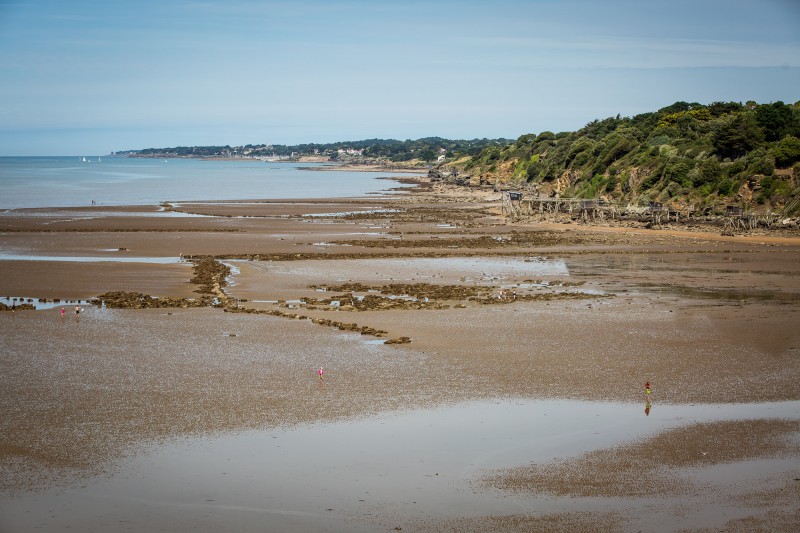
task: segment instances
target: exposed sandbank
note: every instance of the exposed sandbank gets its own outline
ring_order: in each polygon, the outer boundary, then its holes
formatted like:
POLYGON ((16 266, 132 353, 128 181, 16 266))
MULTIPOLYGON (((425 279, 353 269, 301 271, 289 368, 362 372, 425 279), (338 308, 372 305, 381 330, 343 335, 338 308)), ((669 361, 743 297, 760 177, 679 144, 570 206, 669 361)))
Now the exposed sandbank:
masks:
MULTIPOLYGON (((273 256, 281 261, 238 261, 225 294, 247 307, 356 323, 412 340, 410 344, 392 347, 361 343, 362 336, 283 317, 208 309, 119 310, 88 308, 84 316, 60 318, 56 310, 0 314, 3 340, 0 407, 6 415, 0 423, 3 491, 7 494, 74 480, 102 470, 143 443, 176 437, 353 418, 396 409, 502 397, 642 401, 642 382, 653 381, 657 403, 752 402, 800 400, 800 238, 788 234, 727 237, 707 231, 503 222, 492 192, 433 187, 414 194, 383 198, 194 204, 175 207, 199 217, 137 216, 135 212, 157 213, 155 207, 123 208, 111 216, 85 217, 87 210, 39 210, 34 217, 7 212, 0 217, 0 251, 32 255, 160 257, 195 256, 273 256), (395 283, 476 287, 528 295, 586 290, 590 299, 507 299, 490 304, 456 294, 432 297, 438 309, 310 309, 293 301, 322 296, 314 286, 348 283, 374 288, 395 283), (526 262, 562 261, 565 269, 541 274, 525 271, 526 262), (320 391, 310 369, 324 363, 336 385, 320 391), (492 265, 493 257, 522 267, 506 271, 492 265), (443 260, 416 270, 415 258, 443 260), (467 265, 471 257, 484 260, 478 268, 467 265)), ((156 296, 198 297, 188 265, 11 261, 1 259, 0 293, 8 296, 86 298, 111 290, 132 290, 156 296)), ((438 526, 504 531, 555 524, 578 530, 596 520, 622 531, 634 510, 614 505, 595 516, 584 513, 459 519, 438 526)), ((792 523, 768 497, 775 484, 754 485, 748 497, 761 507, 747 525, 770 527, 792 523)), ((640 490, 640 479, 627 475, 619 452, 609 452, 598 464, 613 476, 615 493, 640 490)), ((797 434, 787 423, 764 420, 753 430, 765 438, 797 434)), ((405 529, 437 529, 404 514, 405 529)), ((695 492, 679 485, 676 497, 689 502, 695 492)), ((652 468, 669 467, 668 458, 654 458, 652 468)), ((731 458, 733 462, 759 457, 755 453, 731 458)), ((730 433, 740 439, 742 427, 730 433)), ((326 298, 349 292, 331 291, 326 298)))

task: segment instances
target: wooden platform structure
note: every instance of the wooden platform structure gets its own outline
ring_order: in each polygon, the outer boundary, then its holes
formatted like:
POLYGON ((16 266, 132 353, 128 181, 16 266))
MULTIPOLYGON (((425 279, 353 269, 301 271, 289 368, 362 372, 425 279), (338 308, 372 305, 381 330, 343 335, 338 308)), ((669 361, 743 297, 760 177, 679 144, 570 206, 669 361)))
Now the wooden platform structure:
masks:
POLYGON ((796 206, 800 199, 788 205, 780 212, 755 213, 738 206, 726 206, 726 213, 721 216, 711 216, 697 212, 693 206, 683 210, 670 209, 659 202, 649 202, 645 205, 624 204, 619 202, 611 202, 600 199, 590 199, 542 196, 534 192, 501 191, 501 213, 512 219, 519 219, 531 217, 547 220, 556 220, 565 214, 573 220, 584 224, 601 223, 606 220, 634 220, 658 227, 665 223, 697 221, 722 223, 723 234, 751 231, 761 227, 771 228, 783 218, 783 214, 796 206))
POLYGON ((781 218, 781 213, 778 213, 770 211, 758 214, 747 211, 738 206, 727 206, 725 215, 723 221, 723 233, 728 234, 734 233, 737 231, 750 231, 762 226, 770 228, 778 222, 781 218))
POLYGON ((691 216, 692 209, 681 212, 665 208, 661 203, 651 202, 646 206, 639 206, 606 201, 601 199, 590 199, 542 196, 513 191, 502 191, 501 198, 501 209, 503 214, 512 218, 519 218, 533 216, 537 216, 543 219, 555 218, 560 214, 567 214, 572 218, 581 222, 587 223, 633 217, 642 220, 650 221, 656 225, 672 221, 678 222, 691 216))

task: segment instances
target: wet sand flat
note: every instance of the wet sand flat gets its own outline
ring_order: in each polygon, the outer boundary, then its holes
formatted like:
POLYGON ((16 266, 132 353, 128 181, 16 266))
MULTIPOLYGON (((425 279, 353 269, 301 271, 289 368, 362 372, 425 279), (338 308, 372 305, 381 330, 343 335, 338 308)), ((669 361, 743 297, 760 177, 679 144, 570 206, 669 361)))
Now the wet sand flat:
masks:
POLYGON ((106 262, 80 263, 72 262, 28 260, 24 261, 3 261, 3 275, 2 292, 6 295, 33 298, 87 299, 108 292, 121 290, 176 297, 192 298, 197 296, 188 281, 191 276, 191 269, 188 264, 161 264, 106 262))
MULTIPOLYGON (((92 511, 99 503, 89 497, 80 520, 58 501, 59 495, 137 471, 136 461, 185 439, 191 449, 221 439, 214 458, 238 445, 234 435, 245 430, 260 439, 273 432, 364 422, 369 427, 402 410, 416 409, 410 420, 447 420, 437 409, 483 401, 619 402, 613 411, 636 410, 636 421, 654 421, 674 407, 799 401, 800 349, 800 237, 755 235, 723 238, 711 233, 506 222, 489 193, 428 189, 412 196, 368 201, 387 210, 353 215, 350 203, 288 206, 258 203, 249 219, 247 206, 236 204, 234 217, 161 218, 148 215, 147 232, 136 229, 137 218, 116 214, 87 221, 60 221, 58 231, 47 231, 47 209, 35 218, 4 213, 0 255, 161 257, 173 264, 1 260, 0 294, 21 297, 87 298, 109 290, 129 290, 157 296, 194 297, 193 263, 178 263, 179 255, 212 255, 233 268, 219 294, 222 308, 136 310, 88 308, 82 316, 59 317, 57 310, 0 312, 0 379, 2 495, 0 512, 24 501, 35 511, 37 491, 50 495, 39 503, 60 508, 44 529, 82 524, 85 530, 102 529, 92 511), (643 383, 654 383, 652 412, 644 413, 643 383), (282 217, 290 211, 327 214, 332 207, 344 216, 282 217), (313 371, 324 365, 329 380, 320 384, 313 371), (363 326, 376 333, 362 335, 341 325, 363 326), (384 345, 386 339, 405 339, 406 344, 384 345)), ((210 522, 191 519, 197 501, 178 505, 150 523, 213 529, 223 523, 249 531, 270 523, 275 529, 384 530, 589 530, 594 522, 622 532, 642 525, 665 532, 678 516, 682 527, 762 527, 790 531, 798 519, 774 493, 794 494, 797 473, 771 461, 797 460, 797 407, 780 403, 736 426, 712 426, 738 419, 671 418, 668 425, 634 426, 610 440, 564 428, 553 432, 551 444, 565 451, 579 438, 588 448, 564 453, 549 471, 586 464, 609 473, 605 497, 573 492, 566 494, 517 479, 538 479, 539 471, 513 470, 534 461, 547 465, 550 458, 509 455, 509 462, 450 470, 461 490, 476 494, 472 503, 454 498, 427 512, 408 494, 386 492, 379 501, 333 505, 319 495, 336 488, 312 476, 326 461, 298 463, 285 475, 311 479, 314 505, 303 505, 299 488, 288 514, 251 495, 287 486, 286 482, 250 479, 245 468, 220 485, 233 484, 248 503, 227 501, 229 512, 240 504, 256 511, 219 514, 212 501, 204 503, 210 522), (643 510, 656 503, 633 498, 642 484, 621 459, 632 438, 701 442, 709 432, 746 442, 748 431, 762 440, 715 464, 722 475, 702 502, 692 501, 706 474, 658 455, 647 457, 649 471, 667 468, 691 482, 676 485, 668 506, 649 524, 643 510), (772 465, 769 476, 753 476, 747 490, 729 490, 723 479, 754 461, 772 465), (740 513, 714 503, 715 499, 748 502, 740 513)), ((417 457, 408 446, 371 460, 409 465, 417 457)), ((416 438, 421 455, 436 454, 442 445, 422 434, 416 438)), ((355 477, 372 475, 369 464, 354 459, 346 466, 355 477)), ((143 509, 134 496, 118 488, 125 509, 143 509)), ((196 479, 197 490, 214 492, 221 479, 196 479)), ((324 454, 324 444, 308 452, 324 454)))

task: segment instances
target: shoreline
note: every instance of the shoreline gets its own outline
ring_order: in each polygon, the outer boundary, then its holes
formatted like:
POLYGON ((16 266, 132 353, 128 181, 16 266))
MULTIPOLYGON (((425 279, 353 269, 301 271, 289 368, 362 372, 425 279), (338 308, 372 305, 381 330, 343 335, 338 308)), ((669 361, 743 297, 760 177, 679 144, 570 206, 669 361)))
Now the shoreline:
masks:
POLYGON ((370 172, 388 172, 426 174, 431 167, 410 167, 402 165, 384 164, 341 162, 320 156, 301 156, 296 158, 274 159, 250 157, 227 157, 171 156, 167 157, 161 156, 119 156, 137 159, 190 159, 203 161, 250 162, 277 163, 283 164, 322 163, 326 167, 299 167, 303 170, 324 170, 370 172))

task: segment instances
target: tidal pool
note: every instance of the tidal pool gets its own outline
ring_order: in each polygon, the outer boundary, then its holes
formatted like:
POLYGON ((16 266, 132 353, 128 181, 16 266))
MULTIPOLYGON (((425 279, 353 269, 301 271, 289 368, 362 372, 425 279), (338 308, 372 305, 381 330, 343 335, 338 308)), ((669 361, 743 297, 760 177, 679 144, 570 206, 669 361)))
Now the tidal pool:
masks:
POLYGON ((25 209, 8 209, 0 212, 0 215, 10 215, 16 218, 27 219, 33 219, 37 218, 48 219, 56 219, 60 222, 67 221, 100 219, 120 217, 129 218, 141 218, 149 217, 168 218, 179 218, 202 217, 207 215, 188 213, 177 211, 167 211, 165 207, 160 207, 156 210, 150 211, 143 210, 139 211, 133 210, 94 210, 90 211, 82 210, 37 209, 33 210, 25 209))
MULTIPOLYGON (((174 264, 185 263, 180 257, 141 257, 119 256, 66 256, 36 255, 5 253, 0 252, 0 261, 38 261, 61 262, 74 262, 89 263, 104 262, 127 263, 168 264, 174 264)), ((188 261, 184 264, 191 265, 188 261)))
POLYGON ((60 307, 64 307, 71 311, 73 305, 89 305, 88 300, 70 300, 66 299, 56 302, 52 300, 44 301, 38 298, 20 297, 10 297, 4 296, 0 298, 0 303, 4 304, 9 307, 15 304, 18 306, 24 304, 33 305, 36 310, 46 310, 60 307))
MULTIPOLYGON (((477 282, 510 280, 538 276, 551 276, 566 277, 570 272, 562 259, 488 257, 449 257, 438 258, 369 259, 369 261, 344 259, 336 262, 336 280, 341 281, 354 277, 363 282, 418 281, 437 279, 441 281, 478 283, 477 282)), ((301 278, 314 281, 321 279, 328 283, 331 279, 331 271, 329 262, 311 261, 273 262, 255 262, 249 261, 248 265, 269 270, 269 274, 291 278, 301 278)))
MULTIPOLYGON (((430 409, 391 413, 357 420, 228 434, 149 444, 131 459, 113 467, 110 476, 75 481, 72 486, 0 500, 0 528, 4 531, 76 529, 84 532, 117 529, 149 530, 248 531, 373 531, 405 526, 408 520, 573 511, 600 510, 608 503, 527 495, 516 495, 476 488, 475 482, 485 471, 542 462, 643 439, 657 431, 695 422, 760 418, 800 418, 800 402, 706 405, 653 405, 646 416, 644 404, 550 400, 503 400, 473 402, 430 409)), ((321 382, 319 387, 336 387, 335 381, 321 382)))

